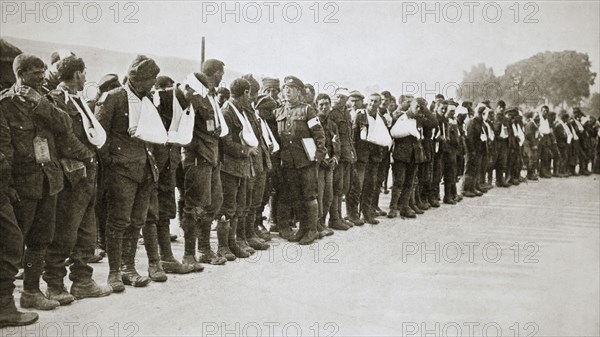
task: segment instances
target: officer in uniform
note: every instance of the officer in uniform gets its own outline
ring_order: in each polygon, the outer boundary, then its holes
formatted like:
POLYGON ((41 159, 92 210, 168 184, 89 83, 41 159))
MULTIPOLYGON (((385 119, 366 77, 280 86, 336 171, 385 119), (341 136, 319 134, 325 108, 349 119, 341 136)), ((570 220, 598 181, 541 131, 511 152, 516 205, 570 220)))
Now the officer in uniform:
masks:
POLYGON ((15 215, 24 237, 26 248, 23 258, 24 271, 23 284, 23 291, 20 301, 23 308, 35 308, 41 310, 50 310, 58 306, 59 302, 47 299, 40 291, 39 280, 43 270, 47 247, 51 244, 55 231, 55 218, 57 195, 63 188, 63 172, 59 163, 60 158, 74 159, 89 163, 95 155, 73 135, 71 118, 64 112, 54 107, 49 99, 40 95, 45 66, 42 60, 32 55, 22 54, 15 58, 13 67, 18 83, 0 94, 0 127, 2 131, 0 139, 0 151, 12 167, 12 175, 8 185, 15 190, 17 194, 11 199, 20 201, 14 204, 15 215))
MULTIPOLYGON (((95 155, 91 160, 84 163, 77 161, 61 160, 66 180, 63 190, 59 193, 57 201, 56 228, 54 238, 47 251, 43 278, 48 283, 48 298, 56 300, 63 305, 73 302, 75 298, 100 297, 112 294, 112 288, 108 286, 99 286, 92 278, 93 268, 86 263, 94 253, 97 233, 95 210, 97 179, 97 161, 95 155), (70 294, 65 291, 64 278, 67 273, 65 262, 68 257, 71 262, 69 278, 73 281, 70 294)), ((61 81, 56 89, 48 93, 57 107, 68 113, 72 120, 74 133, 78 139, 92 153, 104 145, 104 140, 88 136, 91 132, 97 134, 104 132, 92 127, 93 113, 82 97, 76 94, 83 89, 85 82, 85 65, 83 59, 70 55, 57 65, 57 75, 61 81)))
POLYGON ((150 278, 139 275, 135 267, 135 259, 140 231, 146 222, 147 214, 152 191, 158 179, 158 170, 153 153, 153 146, 149 143, 133 136, 137 124, 131 125, 130 120, 136 121, 135 113, 140 113, 135 106, 130 109, 131 95, 136 95, 143 109, 144 99, 151 100, 150 93, 160 69, 152 59, 139 54, 129 67, 127 86, 111 90, 99 104, 96 110, 96 117, 107 133, 107 141, 100 151, 100 157, 106 168, 105 176, 107 185, 108 215, 106 234, 107 253, 109 260, 109 271, 108 282, 115 292, 125 291, 124 285, 132 285, 136 287, 144 287, 150 282, 150 278))
MULTIPOLYGON (((325 138, 322 126, 315 111, 308 105, 300 101, 304 88, 303 82, 295 76, 286 76, 284 80, 283 88, 286 101, 284 105, 276 111, 276 117, 281 143, 281 160, 286 187, 289 188, 288 203, 294 203, 300 218, 300 228, 291 241, 296 241, 304 245, 309 244, 318 238, 317 227, 319 213, 317 200, 318 192, 318 164, 324 160, 326 151, 325 144, 325 138)), ((283 218, 278 225, 283 226, 289 226, 283 218)))

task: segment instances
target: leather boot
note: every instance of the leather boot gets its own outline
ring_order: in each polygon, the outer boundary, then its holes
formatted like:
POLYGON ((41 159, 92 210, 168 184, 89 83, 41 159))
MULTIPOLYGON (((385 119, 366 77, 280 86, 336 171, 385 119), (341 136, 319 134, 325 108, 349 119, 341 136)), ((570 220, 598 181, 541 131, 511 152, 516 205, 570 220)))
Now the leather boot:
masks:
POLYGON ((463 200, 463 196, 457 193, 457 185, 458 184, 454 183, 450 185, 451 187, 451 195, 454 201, 458 203, 459 202, 463 200))
POLYGON ((200 225, 197 219, 197 216, 192 214, 184 214, 182 217, 182 222, 181 226, 184 231, 184 255, 182 260, 182 264, 187 265, 192 267, 194 272, 200 272, 204 270, 204 266, 199 263, 195 256, 196 247, 196 243, 199 238, 200 225))
POLYGON ((444 196, 443 200, 444 204, 455 205, 456 205, 456 201, 454 199, 452 195, 451 186, 452 188, 451 184, 447 183, 444 183, 444 196))
POLYGON ((160 264, 165 273, 180 274, 184 274, 192 272, 194 269, 192 265, 187 264, 183 264, 176 260, 173 255, 171 245, 170 234, 168 222, 164 223, 159 223, 157 226, 157 238, 158 244, 160 251, 160 264))
POLYGON ((424 214, 424 211, 419 208, 416 203, 415 190, 413 186, 409 200, 409 207, 417 214, 424 214))
POLYGON ((339 196, 334 195, 332 199, 332 202, 330 208, 329 228, 335 230, 342 230, 346 231, 350 228, 344 224, 342 220, 340 215, 340 211, 339 196))
POLYGON ((430 207, 429 203, 425 203, 422 199, 421 190, 422 188, 419 183, 414 186, 414 195, 416 204, 418 208, 424 211, 425 211, 431 208, 430 207))
POLYGON ((342 215, 342 201, 343 201, 345 197, 343 196, 339 196, 338 199, 338 215, 340 220, 341 218, 342 223, 349 228, 351 228, 355 226, 354 222, 353 222, 348 219, 349 214, 348 205, 347 201, 345 201, 347 213, 347 217, 345 219, 342 215))
POLYGON ((326 226, 325 221, 324 219, 320 219, 317 225, 317 230, 319 233, 319 238, 321 238, 325 236, 330 236, 334 234, 334 231, 326 226))
POLYGON ((248 244, 246 236, 246 216, 238 216, 237 218, 237 222, 236 241, 237 245, 243 250, 247 252, 249 255, 253 255, 256 251, 248 244))
POLYGON ((304 225, 309 231, 304 235, 302 237, 299 242, 300 245, 308 245, 318 239, 317 225, 318 219, 318 200, 313 200, 304 203, 305 209, 305 214, 302 216, 301 221, 304 220, 304 225))
POLYGON ((32 251, 26 248, 23 258, 24 273, 23 278, 23 291, 20 300, 20 304, 22 308, 34 308, 40 310, 51 310, 61 305, 58 301, 48 299, 40 290, 39 285, 40 279, 44 266, 44 257, 45 255, 43 251, 32 251))
POLYGON ((473 192, 473 180, 472 176, 468 175, 465 175, 463 179, 463 196, 466 197, 470 198, 478 196, 473 192))
POLYGON ((359 214, 357 207, 348 205, 348 202, 346 202, 347 206, 347 219, 355 226, 360 226, 364 225, 364 221, 361 220, 359 214))
POLYGON ((122 232, 113 230, 107 225, 106 232, 106 249, 109 265, 108 285, 112 288, 114 293, 119 293, 125 290, 120 270, 122 259, 122 240, 123 242, 122 232))
POLYGON ((255 225, 255 218, 256 212, 251 210, 245 219, 245 229, 246 241, 250 247, 251 247, 255 250, 266 250, 271 246, 268 244, 257 235, 255 225))
POLYGON ((402 206, 400 212, 401 217, 408 218, 416 218, 416 215, 414 211, 408 206, 402 206))
POLYGON ((224 215, 217 223, 217 231, 218 245, 217 256, 224 258, 228 261, 233 261, 237 258, 231 251, 229 247, 229 233, 231 230, 230 221, 226 219, 224 215))
POLYGON ((112 294, 113 290, 111 286, 107 285, 102 286, 97 284, 91 277, 87 280, 83 281, 74 281, 70 289, 70 293, 77 299, 91 298, 102 297, 112 294))
POLYGON ((236 239, 238 224, 239 218, 235 216, 229 220, 230 225, 227 241, 229 249, 237 258, 247 258, 251 255, 239 246, 236 239))
POLYGON ((271 241, 271 236, 269 230, 266 229, 263 224, 263 209, 261 206, 256 212, 254 216, 255 220, 255 231, 258 237, 262 239, 262 240, 266 242, 271 241))
POLYGON ((16 308, 13 296, 8 296, 0 298, 0 329, 5 327, 20 326, 24 326, 32 324, 36 322, 39 317, 37 313, 31 312, 19 312, 16 308))
POLYGON ((145 287, 151 282, 150 278, 140 275, 135 268, 135 261, 139 234, 139 230, 131 227, 125 231, 123 238, 123 247, 121 272, 123 283, 126 285, 131 285, 135 287, 145 287))
POLYGON ((165 272, 162 268, 160 264, 160 259, 158 249, 157 226, 153 223, 147 223, 143 226, 142 231, 144 238, 144 244, 146 251, 148 259, 148 275, 151 280, 155 282, 165 282, 168 278, 165 272))
POLYGON ((53 300, 59 302, 61 306, 67 305, 75 301, 75 297, 69 293, 66 289, 63 284, 58 285, 48 285, 46 296, 49 300, 53 300))
MULTIPOLYGON (((200 255, 197 262, 206 264, 217 265, 223 265, 227 262, 227 258, 224 256, 220 256, 213 251, 211 247, 210 240, 212 219, 203 219, 199 224, 199 234, 198 239, 200 255)), ((217 224, 217 237, 219 237, 219 230, 223 231, 217 224)), ((229 253, 234 260, 236 258, 233 254, 229 253)))

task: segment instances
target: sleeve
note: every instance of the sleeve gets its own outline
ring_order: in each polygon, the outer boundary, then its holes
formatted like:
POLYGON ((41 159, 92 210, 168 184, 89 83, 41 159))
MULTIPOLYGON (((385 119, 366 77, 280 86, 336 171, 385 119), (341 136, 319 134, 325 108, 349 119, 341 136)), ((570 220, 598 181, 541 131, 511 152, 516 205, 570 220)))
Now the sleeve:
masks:
POLYGON ((324 131, 315 111, 311 106, 307 106, 307 118, 306 118, 309 129, 317 147, 316 156, 317 162, 321 162, 324 160, 326 152, 326 144, 324 131))
POLYGON ((98 150, 99 156, 103 164, 108 165, 111 161, 109 149, 110 149, 111 135, 111 126, 115 108, 114 99, 114 95, 108 94, 110 95, 104 95, 97 104, 95 111, 95 116, 102 126, 106 133, 107 137, 106 142, 102 148, 98 150))
POLYGON ((330 121, 328 124, 329 124, 330 131, 332 135, 332 141, 333 155, 339 162, 339 160, 341 156, 341 144, 339 138, 338 129, 336 124, 330 121))
POLYGON ((233 116, 233 112, 228 108, 224 113, 224 118, 228 126, 230 131, 227 136, 222 138, 223 142, 223 152, 228 155, 237 158, 249 158, 249 147, 233 140, 233 130, 239 129, 239 127, 236 127, 234 118, 238 119, 237 116, 233 116))
POLYGON ((12 186, 12 171, 13 151, 11 135, 9 125, 8 127, 8 122, 5 117, 5 113, 2 111, 2 107, 0 104, 0 180, 2 180, 1 185, 4 186, 12 186))

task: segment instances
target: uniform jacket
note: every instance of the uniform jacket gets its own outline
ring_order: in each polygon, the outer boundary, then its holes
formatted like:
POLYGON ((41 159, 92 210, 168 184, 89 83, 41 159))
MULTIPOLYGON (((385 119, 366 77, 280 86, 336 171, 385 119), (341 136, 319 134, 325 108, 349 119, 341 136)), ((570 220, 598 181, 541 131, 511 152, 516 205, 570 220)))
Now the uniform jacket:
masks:
POLYGON ((62 157, 84 161, 92 157, 93 153, 77 140, 72 130, 72 121, 68 114, 52 105, 50 97, 42 97, 39 103, 35 106, 23 99, 20 95, 15 94, 14 86, 0 93, 0 151, 7 165, 13 169, 7 184, 13 186, 21 198, 36 199, 42 199, 44 187, 44 179, 47 179, 49 195, 56 195, 63 189, 63 173, 59 161, 58 145, 62 149, 60 153, 62 157), (40 164, 36 163, 33 141, 36 135, 47 140, 51 161, 40 164))
POLYGON ((355 147, 357 162, 363 163, 376 162, 381 162, 383 159, 383 147, 377 145, 366 141, 360 138, 361 131, 364 127, 368 129, 369 125, 367 115, 368 111, 361 109, 357 114, 355 125, 356 126, 353 131, 353 140, 355 147))
POLYGON ((525 135, 525 143, 529 148, 531 150, 537 150, 539 146, 539 143, 540 139, 538 136, 538 126, 532 118, 527 124, 524 131, 525 135))
MULTIPOLYGON (((427 161, 424 147, 425 139, 419 140, 415 137, 410 135, 402 138, 395 138, 392 153, 392 159, 408 163, 414 163, 419 164, 427 161)), ((423 129, 423 133, 426 128, 431 131, 437 124, 437 121, 435 117, 428 109, 424 109, 423 112, 417 115, 417 127, 421 127, 423 129)), ((401 111, 394 114, 396 115, 393 119, 393 125, 401 115, 406 112, 401 111)), ((428 143, 429 146, 432 143, 428 143)))
POLYGON ((103 167, 130 179, 138 183, 142 182, 146 176, 146 169, 149 165, 154 181, 158 181, 158 169, 153 152, 153 145, 140 139, 130 136, 128 131, 129 127, 129 115, 128 95, 125 88, 121 87, 112 90, 105 96, 103 101, 99 101, 96 111, 96 117, 103 127, 107 135, 107 140, 105 144, 99 152, 103 167))
POLYGON ((334 107, 330 113, 329 117, 337 126, 340 140, 340 144, 341 152, 340 161, 348 162, 352 163, 356 161, 356 153, 352 141, 352 130, 353 128, 351 118, 349 112, 343 107, 334 107))
POLYGON ((479 154, 483 154, 486 146, 486 142, 481 140, 481 135, 483 131, 483 122, 481 117, 474 117, 469 123, 467 131, 466 141, 467 149, 467 153, 474 155, 479 154))
POLYGON ((303 138, 313 138, 317 148, 316 153, 316 161, 321 162, 325 157, 325 137, 322 125, 318 122, 309 128, 309 121, 314 124, 318 119, 315 110, 303 103, 294 103, 286 102, 286 104, 276 110, 277 127, 280 138, 280 152, 282 167, 295 168, 300 168, 308 166, 313 163, 307 157, 302 141, 303 138))
POLYGON ((250 152, 249 154, 250 147, 244 144, 240 136, 243 128, 241 122, 231 105, 235 105, 238 110, 241 114, 245 113, 244 107, 240 106, 236 101, 230 100, 228 105, 223 111, 224 117, 229 128, 229 134, 222 139, 223 143, 223 164, 220 170, 234 176, 244 178, 250 177, 256 175, 251 171, 250 152))
MULTIPOLYGON (((154 154, 159 171, 175 171, 181 161, 181 146, 174 144, 166 144, 164 145, 154 144, 154 154)), ((160 100, 160 104, 156 106, 166 131, 170 127, 173 115, 173 90, 175 90, 176 97, 181 107, 185 110, 186 106, 186 103, 182 93, 174 88, 160 91, 158 93, 160 100)))
POLYGON ((259 148, 258 155, 252 157, 252 163, 254 171, 257 175, 261 173, 266 170, 267 171, 271 170, 272 166, 270 155, 270 151, 267 145, 264 140, 264 137, 260 123, 263 123, 257 117, 255 112, 250 106, 245 107, 246 115, 259 142, 259 148))
POLYGON ((219 137, 222 129, 216 127, 218 118, 208 98, 208 94, 216 98, 216 92, 213 87, 210 91, 208 81, 204 75, 198 80, 206 87, 208 92, 206 96, 200 95, 199 93, 193 96, 191 104, 193 105, 195 113, 195 120, 193 138, 190 144, 184 147, 183 151, 184 155, 183 162, 184 166, 194 165, 197 161, 201 160, 206 162, 215 167, 219 164, 219 137))
POLYGON ((327 156, 330 158, 337 158, 338 162, 340 160, 341 152, 341 148, 340 144, 338 131, 337 126, 329 117, 324 119, 320 119, 322 125, 324 130, 325 138, 325 144, 327 156))

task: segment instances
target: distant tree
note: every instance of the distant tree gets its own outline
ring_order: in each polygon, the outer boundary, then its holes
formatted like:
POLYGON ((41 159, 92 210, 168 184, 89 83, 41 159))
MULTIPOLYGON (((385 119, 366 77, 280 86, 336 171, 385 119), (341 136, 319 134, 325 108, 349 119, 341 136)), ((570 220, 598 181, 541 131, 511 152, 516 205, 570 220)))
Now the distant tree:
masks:
POLYGON ((596 117, 600 117, 600 93, 594 93, 591 97, 587 110, 589 114, 596 117))
POLYGON ((587 54, 574 51, 551 52, 547 51, 510 65, 506 68, 503 82, 508 86, 512 82, 511 94, 513 103, 520 104, 536 105, 540 103, 549 103, 555 105, 566 105, 571 106, 580 104, 582 100, 590 96, 590 86, 594 84, 596 74, 590 71, 591 63, 587 54))
POLYGON ((495 100, 500 96, 502 91, 501 87, 501 83, 494 73, 493 69, 490 66, 489 68, 483 63, 473 66, 469 72, 463 70, 463 79, 460 85, 461 88, 458 99, 464 101, 478 102, 486 99, 495 100))

